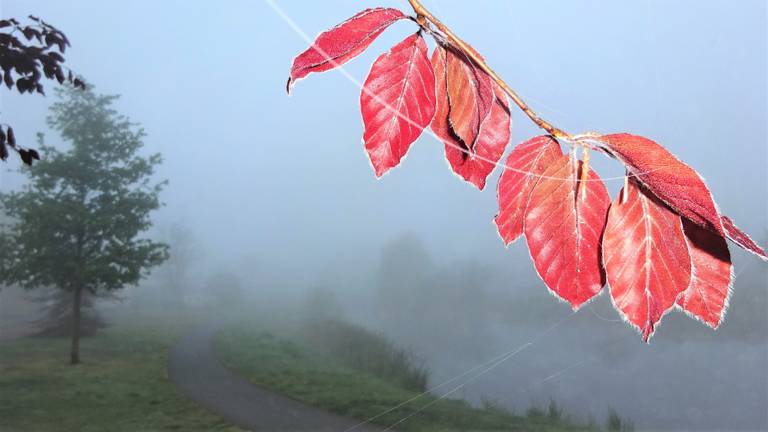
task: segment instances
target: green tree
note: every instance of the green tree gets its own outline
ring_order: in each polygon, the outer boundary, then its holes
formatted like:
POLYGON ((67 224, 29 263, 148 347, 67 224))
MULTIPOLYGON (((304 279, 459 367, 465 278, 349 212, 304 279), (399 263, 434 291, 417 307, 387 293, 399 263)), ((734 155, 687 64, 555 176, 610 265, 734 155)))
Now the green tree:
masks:
POLYGON ((3 265, 0 282, 19 285, 25 288, 54 287, 72 293, 71 364, 79 364, 80 316, 83 294, 86 290, 94 294, 116 290, 128 285, 136 285, 151 268, 160 264, 167 258, 167 246, 141 236, 151 226, 150 213, 161 205, 159 194, 165 183, 153 180, 154 168, 161 163, 160 154, 144 157, 138 153, 143 145, 144 131, 111 108, 117 96, 98 95, 91 90, 81 91, 70 87, 59 91, 57 100, 51 107, 47 125, 71 145, 64 151, 47 145, 39 133, 40 146, 46 157, 36 165, 23 169, 30 181, 22 190, 0 195, 5 211, 13 222, 3 237, 3 265))

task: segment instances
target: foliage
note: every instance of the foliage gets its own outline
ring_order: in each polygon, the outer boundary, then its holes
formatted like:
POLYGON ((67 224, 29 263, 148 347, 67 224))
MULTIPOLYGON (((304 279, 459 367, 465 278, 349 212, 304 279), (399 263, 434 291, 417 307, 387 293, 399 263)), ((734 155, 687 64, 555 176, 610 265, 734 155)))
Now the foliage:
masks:
POLYGON ((502 309, 505 316, 509 316, 509 308, 487 295, 496 273, 487 266, 472 260, 459 260, 443 266, 435 265, 422 242, 414 235, 409 233, 395 239, 384 246, 381 256, 376 284, 376 295, 374 299, 376 326, 400 344, 416 349, 428 359, 448 355, 461 345, 467 352, 483 352, 488 342, 477 336, 486 332, 489 324, 489 312, 502 309))
POLYGON ((5 283, 17 283, 28 288, 52 286, 70 290, 79 285, 93 292, 118 289, 127 284, 136 284, 147 269, 162 262, 167 254, 165 245, 137 237, 151 226, 150 213, 161 206, 158 195, 165 183, 153 183, 152 176, 161 159, 157 154, 147 157, 136 154, 142 147, 143 130, 135 130, 130 121, 110 108, 117 96, 104 96, 71 88, 59 92, 60 98, 51 108, 49 126, 72 144, 72 148, 64 152, 44 144, 40 134, 41 147, 48 155, 45 160, 24 171, 31 181, 23 190, 1 194, 5 210, 15 222, 7 239, 10 256, 2 276, 5 283))
POLYGON ((62 364, 62 352, 67 346, 61 339, 41 338, 30 338, 0 343, 0 401, 0 429, 7 431, 27 431, 46 432, 69 431, 96 432, 107 431, 124 432, 169 430, 192 431, 233 431, 240 430, 198 406, 178 392, 166 372, 168 351, 181 334, 199 321, 197 317, 189 315, 165 314, 161 316, 132 316, 116 319, 114 325, 95 337, 84 340, 82 348, 88 368, 71 368, 62 364))
MULTIPOLYGON (((0 20, 0 69, 0 84, 4 84, 10 89, 16 88, 19 93, 34 93, 45 94, 40 78, 55 79, 59 84, 68 83, 76 88, 85 89, 86 83, 61 64, 65 62, 63 55, 70 44, 65 34, 50 24, 35 16, 28 16, 33 24, 23 25, 14 18, 0 20)), ((8 147, 17 152, 24 163, 31 165, 33 160, 39 160, 38 151, 17 145, 13 128, 7 125, 0 125, 0 159, 6 160, 8 156, 8 147)))
POLYGON ((370 374, 409 390, 420 391, 426 391, 428 382, 428 371, 415 357, 411 351, 396 346, 382 334, 372 332, 362 327, 335 319, 316 319, 305 322, 302 331, 302 336, 306 343, 323 352, 336 358, 353 369, 370 374))
POLYGON ((419 238, 414 233, 406 233, 385 245, 382 251, 377 279, 378 283, 375 301, 376 312, 377 316, 382 323, 400 323, 405 317, 423 317, 425 307, 432 299, 435 293, 428 291, 432 285, 435 267, 425 247, 419 238))
MULTIPOLYGON (((34 323, 37 329, 34 335, 46 337, 68 337, 71 333, 74 319, 72 311, 73 296, 68 292, 56 289, 52 289, 32 299, 41 305, 40 309, 43 316, 34 323)), ((109 326, 95 306, 95 301, 99 298, 87 291, 85 291, 81 300, 80 335, 84 337, 94 336, 98 332, 109 326)))
POLYGON ((768 261, 768 254, 720 212, 702 176, 655 141, 631 134, 567 134, 542 119, 488 66, 482 56, 424 8, 419 0, 410 0, 415 17, 391 8, 369 8, 318 36, 312 45, 293 60, 287 89, 309 74, 337 68, 365 50, 387 27, 401 20, 412 20, 419 29, 375 60, 361 92, 360 103, 364 126, 363 143, 377 178, 398 165, 427 126, 445 145, 445 154, 452 171, 481 190, 496 165, 504 165, 497 192, 499 211, 494 221, 506 246, 524 234, 536 270, 551 292, 577 309, 595 297, 607 283, 618 313, 649 341, 663 315, 675 307, 716 329, 722 321, 728 302, 733 271, 726 239, 768 261), (613 203, 599 175, 590 168, 590 151, 597 151, 621 162, 627 170, 625 186, 613 203), (510 99, 548 135, 533 138, 513 148, 504 164, 499 163, 510 139, 510 99), (436 46, 430 60, 424 35, 431 36, 436 46), (563 155, 561 144, 571 148, 563 155))

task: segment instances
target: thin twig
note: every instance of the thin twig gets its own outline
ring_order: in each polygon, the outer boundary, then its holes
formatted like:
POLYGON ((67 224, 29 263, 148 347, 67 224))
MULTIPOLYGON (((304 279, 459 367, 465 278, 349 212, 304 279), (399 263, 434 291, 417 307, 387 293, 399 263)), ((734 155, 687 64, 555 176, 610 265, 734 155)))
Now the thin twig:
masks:
POLYGON ((419 0, 408 0, 416 14, 418 23, 424 28, 427 21, 432 23, 438 29, 454 44, 473 60, 472 61, 492 78, 505 92, 522 111, 539 127, 555 137, 561 139, 572 141, 571 136, 543 119, 529 107, 515 91, 497 74, 493 71, 479 54, 455 34, 429 11, 423 6, 419 0))

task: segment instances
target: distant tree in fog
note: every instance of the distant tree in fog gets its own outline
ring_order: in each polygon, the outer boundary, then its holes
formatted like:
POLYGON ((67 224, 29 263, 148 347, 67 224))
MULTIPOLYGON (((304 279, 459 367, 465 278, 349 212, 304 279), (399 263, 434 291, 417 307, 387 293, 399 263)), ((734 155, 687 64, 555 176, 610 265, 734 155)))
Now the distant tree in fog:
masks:
POLYGON ((335 292, 326 287, 316 286, 309 290, 304 301, 304 317, 311 320, 341 319, 343 313, 343 308, 335 292))
POLYGON ((406 233, 385 245, 381 254, 376 292, 376 312, 381 321, 397 321, 404 315, 408 316, 419 312, 425 302, 429 302, 431 282, 435 269, 431 258, 421 240, 414 233, 406 233))
POLYGON ((471 348, 482 342, 477 336, 482 327, 487 325, 487 315, 493 303, 485 294, 494 274, 488 267, 466 260, 452 263, 445 267, 434 264, 424 245, 415 235, 408 233, 397 238, 383 248, 380 262, 375 305, 378 319, 387 332, 408 345, 419 345, 422 352, 437 352, 460 343, 471 348))
POLYGON ((213 297, 213 302, 221 306, 228 307, 236 306, 241 303, 244 298, 243 286, 240 277, 232 272, 220 270, 210 275, 207 280, 206 287, 206 293, 213 297))
POLYGON ((155 168, 161 161, 160 155, 143 156, 138 154, 143 145, 144 132, 111 107, 117 96, 98 95, 91 90, 84 91, 68 88, 57 92, 59 99, 51 106, 47 124, 70 145, 65 151, 44 144, 41 133, 38 140, 46 158, 23 172, 30 182, 20 191, 0 195, 6 211, 13 222, 0 247, 6 251, 0 281, 9 284, 18 284, 26 288, 55 287, 67 292, 72 296, 71 364, 79 364, 79 346, 83 292, 99 293, 137 284, 149 269, 162 263, 167 258, 167 245, 141 237, 151 226, 150 213, 160 207, 159 194, 165 183, 152 180, 155 168))
POLYGON ((178 223, 174 223, 166 227, 163 237, 169 248, 169 254, 167 260, 160 269, 161 280, 165 283, 168 290, 172 298, 177 305, 184 306, 184 296, 189 293, 190 277, 191 272, 195 263, 200 258, 199 246, 191 229, 185 225, 178 223))

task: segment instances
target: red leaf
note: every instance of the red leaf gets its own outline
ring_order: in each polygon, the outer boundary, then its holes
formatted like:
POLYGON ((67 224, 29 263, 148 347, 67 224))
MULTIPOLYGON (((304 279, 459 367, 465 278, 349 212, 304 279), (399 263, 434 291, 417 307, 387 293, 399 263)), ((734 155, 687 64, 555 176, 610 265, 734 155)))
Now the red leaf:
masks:
POLYGON ((445 146, 446 157, 454 172, 467 181, 473 184, 481 190, 485 187, 487 177, 492 173, 503 153, 510 139, 511 116, 508 108, 502 102, 504 95, 497 92, 497 97, 494 101, 489 114, 482 123, 472 152, 468 154, 459 148, 449 145, 445 146))
POLYGON ((374 168, 377 178, 398 164, 411 145, 419 136, 432 119, 435 111, 435 80, 431 65, 427 55, 427 46, 422 37, 417 33, 405 39, 375 61, 365 82, 361 96, 361 110, 365 127, 364 138, 365 147, 374 168))
POLYGON ((467 149, 474 151, 477 140, 480 134, 481 125, 490 114, 495 97, 491 79, 485 72, 481 70, 465 55, 453 48, 448 48, 444 50, 446 56, 445 77, 449 106, 448 117, 450 127, 467 149))
POLYGON ((346 21, 319 35, 311 47, 297 56, 293 61, 287 86, 289 92, 296 81, 305 77, 312 72, 321 72, 333 69, 347 62, 361 53, 389 26, 395 22, 406 17, 400 10, 388 8, 375 8, 362 11, 346 21))
POLYGON ((603 262, 613 303, 627 321, 639 330, 646 343, 654 332, 657 324, 665 313, 674 305, 678 295, 688 287, 691 279, 691 260, 682 227, 681 218, 631 178, 627 190, 622 190, 617 201, 611 204, 603 240, 603 262))
POLYGON ((699 174, 660 145, 644 137, 627 134, 615 134, 602 136, 599 140, 606 145, 608 151, 622 161, 635 176, 654 194, 678 213, 698 225, 725 236, 717 207, 708 188, 699 174))
POLYGON ((768 259, 768 255, 762 247, 761 247, 755 242, 744 232, 738 228, 730 218, 726 216, 722 216, 722 222, 728 238, 742 248, 756 255, 766 262, 768 259))
POLYGON ((497 198, 499 205, 499 211, 494 220, 497 226, 499 234, 506 245, 510 244, 522 234, 525 214, 531 192, 542 174, 550 164, 563 155, 558 142, 549 136, 539 136, 520 144, 514 148, 507 158, 497 188, 497 198))
POLYGON ((443 46, 438 44, 434 50, 431 61, 435 78, 436 96, 436 108, 434 116, 430 126, 434 133, 448 146, 466 148, 460 140, 451 129, 449 121, 449 113, 450 109, 447 89, 446 50, 443 46))
POLYGON ((559 297, 569 302, 576 309, 597 294, 605 283, 605 277, 600 262, 600 241, 605 225, 610 198, 604 185, 598 176, 591 169, 586 182, 581 181, 582 162, 578 161, 578 174, 574 160, 567 156, 561 156, 546 169, 531 193, 525 217, 524 229, 527 242, 536 270, 550 290, 559 297))
MULTIPOLYGON (((449 50, 438 44, 433 54, 432 61, 436 83, 436 111, 431 126, 436 135, 445 143, 446 157, 453 171, 467 181, 477 186, 480 190, 484 189, 487 178, 494 169, 502 155, 510 137, 511 118, 504 94, 497 86, 489 81, 494 92, 488 114, 480 125, 477 134, 474 139, 474 146, 467 145, 454 129, 450 117, 452 107, 450 100, 448 85, 449 77, 446 64, 449 50)), ((478 106, 478 99, 471 99, 468 103, 474 107, 478 106)))
POLYGON ((687 313, 714 328, 718 327, 724 315, 727 306, 732 277, 732 264, 726 241, 723 237, 683 219, 683 227, 692 265, 690 286, 677 298, 676 304, 687 313))

